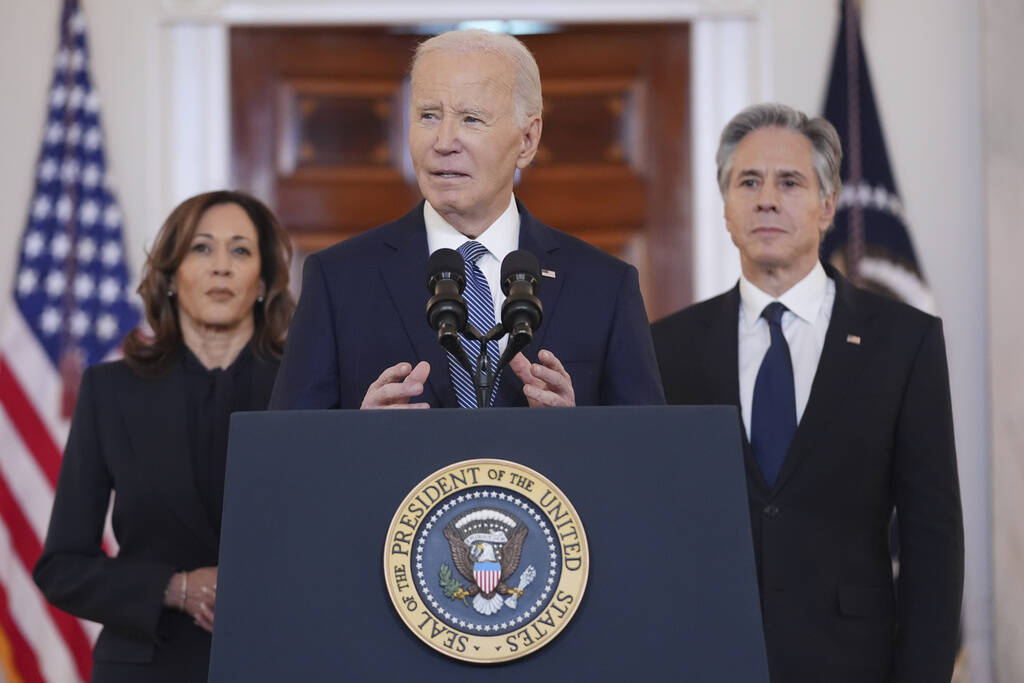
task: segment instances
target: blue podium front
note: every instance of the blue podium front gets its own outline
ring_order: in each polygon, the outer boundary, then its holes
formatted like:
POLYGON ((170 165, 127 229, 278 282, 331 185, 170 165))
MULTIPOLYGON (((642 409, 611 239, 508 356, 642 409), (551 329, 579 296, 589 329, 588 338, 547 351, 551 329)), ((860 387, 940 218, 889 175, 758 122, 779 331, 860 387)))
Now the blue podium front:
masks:
POLYGON ((309 411, 236 414, 231 425, 210 678, 214 683, 304 681, 735 681, 768 682, 751 538, 738 417, 734 407, 709 406, 399 411, 309 411), (587 553, 552 520, 563 512, 552 497, 526 489, 524 470, 537 473, 570 502, 585 534, 587 553), (420 516, 434 501, 427 477, 461 460, 509 461, 509 467, 457 468, 438 495, 449 495, 451 506, 420 516), (588 574, 575 611, 555 628, 555 619, 572 600, 557 590, 585 560, 588 574), (533 539, 560 540, 551 567, 515 540, 517 524, 533 539), (516 659, 490 664, 473 663, 477 643, 494 643, 499 656, 516 647, 516 659), (489 556, 493 547, 514 549, 519 572, 499 588, 504 557, 489 556), (533 604, 555 610, 534 614, 542 622, 530 631, 513 621, 533 604), (485 512, 457 509, 457 498, 492 495, 485 512), (436 558, 416 584, 416 555, 435 547, 436 558), (488 629, 485 637, 459 639, 460 621, 488 629), (422 619, 402 618, 404 600, 422 619), (506 488, 485 486, 490 471, 506 488), (444 528, 429 541, 426 524, 444 528))

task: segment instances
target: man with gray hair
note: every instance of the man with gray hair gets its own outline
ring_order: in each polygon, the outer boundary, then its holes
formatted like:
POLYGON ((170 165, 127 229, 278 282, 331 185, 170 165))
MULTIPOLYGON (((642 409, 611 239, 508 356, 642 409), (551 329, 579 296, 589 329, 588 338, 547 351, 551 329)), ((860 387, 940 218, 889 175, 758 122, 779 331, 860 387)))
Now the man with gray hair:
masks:
MULTIPOLYGON (((541 81, 537 64, 525 46, 514 37, 473 30, 447 32, 420 44, 412 62, 409 146, 418 184, 425 201, 403 217, 310 256, 305 263, 302 291, 271 401, 271 409, 478 407, 472 380, 452 356, 446 356, 424 314, 428 294, 424 286, 428 256, 441 248, 457 249, 465 258, 469 316, 484 333, 499 318, 504 297, 499 282, 502 259, 517 248, 534 253, 541 268, 538 296, 543 306, 543 321, 530 346, 498 374, 488 402, 498 406, 554 406, 664 403, 636 269, 535 219, 513 195, 514 174, 531 164, 542 133, 541 81)), ((492 368, 504 346, 504 340, 490 351, 492 368)), ((474 342, 465 345, 472 362, 480 347, 474 342)))
POLYGON ((740 254, 742 276, 734 289, 654 323, 653 335, 667 400, 669 404, 731 404, 739 408, 753 538, 770 675, 775 683, 949 681, 956 651, 963 578, 963 532, 944 341, 940 319, 852 286, 833 268, 819 262, 819 245, 834 216, 840 186, 841 145, 832 124, 778 104, 762 104, 744 109, 723 129, 717 159, 726 226, 740 254), (899 576, 895 583, 889 547, 889 523, 895 508, 900 549, 899 576))

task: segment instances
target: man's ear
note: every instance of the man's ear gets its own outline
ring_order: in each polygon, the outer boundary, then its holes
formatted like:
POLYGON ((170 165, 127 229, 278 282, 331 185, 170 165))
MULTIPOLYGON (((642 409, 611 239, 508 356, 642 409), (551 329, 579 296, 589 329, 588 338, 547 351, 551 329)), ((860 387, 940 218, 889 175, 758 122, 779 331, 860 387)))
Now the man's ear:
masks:
POLYGON ((527 124, 522 132, 522 149, 517 159, 516 166, 521 169, 525 168, 529 165, 536 154, 541 136, 542 130, 542 120, 540 116, 534 116, 527 124))
POLYGON ((824 235, 832 225, 836 211, 838 196, 838 191, 826 197, 823 203, 823 207, 821 221, 819 228, 820 233, 824 235))

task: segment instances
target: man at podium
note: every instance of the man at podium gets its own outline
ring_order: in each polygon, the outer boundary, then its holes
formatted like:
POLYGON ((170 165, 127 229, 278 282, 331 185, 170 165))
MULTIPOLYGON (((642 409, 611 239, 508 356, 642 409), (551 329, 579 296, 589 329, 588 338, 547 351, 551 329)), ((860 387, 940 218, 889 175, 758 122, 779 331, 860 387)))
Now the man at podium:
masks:
POLYGON ((777 683, 949 681, 956 651, 963 578, 963 531, 945 350, 940 319, 855 287, 819 258, 819 242, 833 220, 840 187, 841 141, 830 123, 781 105, 755 105, 736 115, 723 131, 716 160, 727 228, 740 253, 742 277, 734 289, 654 323, 653 335, 669 404, 733 404, 742 414, 747 485, 770 678, 777 683), (894 586, 888 527, 895 507, 900 548, 899 577, 894 586))
MULTIPOLYGON (((507 254, 521 248, 535 255, 540 265, 537 292, 544 316, 530 346, 497 375, 487 404, 498 406, 543 406, 661 404, 664 400, 636 269, 585 243, 540 223, 513 195, 514 174, 528 166, 536 153, 542 130, 541 82, 536 62, 523 44, 511 36, 473 30, 448 32, 421 43, 412 62, 409 138, 412 160, 424 202, 399 219, 311 255, 305 262, 302 292, 271 401, 272 409, 479 407, 473 381, 452 355, 446 355, 424 313, 429 294, 424 286, 429 255, 442 248, 458 250, 465 262, 465 296, 473 325, 485 332, 501 315, 500 265, 507 254)), ((507 340, 502 339, 489 348, 492 369, 507 340)), ((478 355, 479 344, 462 339, 470 360, 478 355)))

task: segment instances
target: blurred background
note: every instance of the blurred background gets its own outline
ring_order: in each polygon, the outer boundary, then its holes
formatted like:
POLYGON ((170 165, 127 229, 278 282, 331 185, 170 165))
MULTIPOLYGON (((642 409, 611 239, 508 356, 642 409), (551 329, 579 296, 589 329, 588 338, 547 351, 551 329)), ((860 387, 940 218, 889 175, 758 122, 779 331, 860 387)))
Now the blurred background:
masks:
MULTIPOLYGON (((517 34, 536 53, 544 84, 544 134, 536 162, 520 176, 516 192, 539 218, 636 263, 652 320, 731 287, 740 273, 737 255, 724 230, 713 157, 722 125, 745 105, 762 101, 780 101, 812 114, 823 114, 840 24, 841 0, 516 0, 483 0, 473 3, 412 0, 82 0, 92 86, 99 95, 107 184, 117 196, 123 227, 123 257, 133 279, 163 218, 181 199, 221 186, 245 189, 271 204, 289 230, 297 250, 295 283, 303 255, 404 213, 418 200, 405 143, 406 75, 411 50, 424 35, 468 24, 517 34)), ((1024 681, 1024 513, 1024 410, 1020 265, 1024 183, 1024 90, 1015 66, 1024 62, 1024 4, 1019 0, 861 0, 859 27, 900 210, 946 335, 967 538, 964 646, 958 681, 1024 681)), ((13 294, 33 200, 60 36, 61 0, 0 0, 0 270, 0 285, 13 294)), ((33 598, 15 594, 26 582, 25 567, 0 524, 0 614, 32 609, 33 598)), ((12 294, 0 295, 0 328, 18 311, 12 294)), ((28 513, 28 527, 45 530, 44 512, 28 513)), ((0 641, 0 662, 13 660, 10 638, 0 641)))

